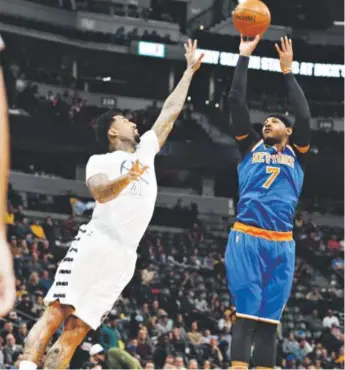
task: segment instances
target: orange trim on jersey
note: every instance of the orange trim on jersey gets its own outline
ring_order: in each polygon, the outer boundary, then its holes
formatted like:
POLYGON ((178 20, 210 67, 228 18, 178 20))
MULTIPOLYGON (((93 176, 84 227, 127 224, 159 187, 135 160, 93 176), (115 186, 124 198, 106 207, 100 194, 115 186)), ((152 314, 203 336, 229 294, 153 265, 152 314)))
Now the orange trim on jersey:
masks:
POLYGON ((252 226, 244 224, 240 222, 236 222, 233 226, 233 230, 239 231, 253 236, 263 238, 268 240, 281 241, 290 241, 294 238, 292 232, 281 232, 262 229, 252 226))
POLYGON ((243 135, 234 137, 236 138, 236 140, 240 141, 246 139, 249 135, 250 134, 247 134, 243 135))
POLYGON ((310 147, 309 145, 301 147, 302 146, 297 146, 295 143, 294 146, 300 153, 305 154, 307 151, 308 153, 308 151, 310 147))
POLYGON ((259 140, 253 147, 251 150, 252 153, 257 147, 263 143, 263 140, 259 140))

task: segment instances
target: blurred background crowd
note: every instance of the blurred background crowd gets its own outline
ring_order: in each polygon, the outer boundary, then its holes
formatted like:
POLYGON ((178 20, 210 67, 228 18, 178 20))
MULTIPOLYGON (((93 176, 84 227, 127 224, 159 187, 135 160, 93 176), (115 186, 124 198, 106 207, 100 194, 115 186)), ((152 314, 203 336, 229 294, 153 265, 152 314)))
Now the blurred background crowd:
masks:
MULTIPOLYGON (((99 147, 95 118, 105 110, 117 108, 137 123, 140 133, 147 131, 155 121, 164 100, 182 75, 184 68, 182 45, 187 36, 198 38, 200 48, 237 54, 239 39, 231 24, 231 11, 238 1, 224 0, 173 1, 167 0, 0 0, 0 30, 6 42, 5 75, 10 107, 12 162, 11 181, 6 219, 17 281, 17 303, 8 316, 0 320, 0 369, 18 369, 27 332, 44 311, 43 298, 51 285, 57 266, 66 253, 81 223, 87 223, 94 205, 83 183, 86 160, 99 147)), ((236 167, 239 157, 232 135, 226 98, 235 68, 217 62, 203 64, 191 87, 186 104, 167 143, 156 159, 159 196, 152 222, 139 247, 137 269, 134 277, 99 329, 90 333, 77 351, 69 367, 81 369, 130 368, 199 369, 225 369, 230 367, 233 313, 226 283, 223 258, 228 231, 234 220, 237 197, 236 167)), ((297 75, 306 94, 312 110, 312 144, 303 193, 294 226, 297 256, 293 290, 277 333, 278 348, 277 369, 325 369, 344 368, 344 240, 343 215, 344 163, 343 81, 344 69, 336 77, 297 75)), ((331 6, 322 0, 266 1, 272 12, 273 25, 259 44, 257 56, 276 58, 272 42, 287 33, 293 37, 296 60, 312 63, 323 63, 327 71, 344 62, 342 19, 343 1, 333 0, 331 6)), ((263 69, 249 70, 248 101, 254 127, 259 131, 265 114, 272 111, 291 114, 280 75, 263 69)))

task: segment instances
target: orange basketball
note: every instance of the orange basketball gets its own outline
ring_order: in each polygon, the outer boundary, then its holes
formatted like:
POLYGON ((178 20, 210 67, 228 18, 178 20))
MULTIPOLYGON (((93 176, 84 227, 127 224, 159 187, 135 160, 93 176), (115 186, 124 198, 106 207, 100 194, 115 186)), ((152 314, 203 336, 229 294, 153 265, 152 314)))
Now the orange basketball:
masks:
POLYGON ((262 1, 258 0, 246 0, 238 5, 235 9, 232 17, 235 28, 241 33, 246 36, 253 37, 259 34, 262 35, 268 28, 270 24, 271 20, 271 16, 270 12, 268 8, 262 1))

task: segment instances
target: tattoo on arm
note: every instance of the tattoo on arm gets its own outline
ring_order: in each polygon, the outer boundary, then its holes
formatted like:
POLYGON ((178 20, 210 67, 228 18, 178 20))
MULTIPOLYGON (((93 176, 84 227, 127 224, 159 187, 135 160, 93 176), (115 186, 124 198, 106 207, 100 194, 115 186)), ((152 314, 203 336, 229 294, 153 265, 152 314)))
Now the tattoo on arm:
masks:
POLYGON ((121 176, 114 180, 110 181, 107 175, 103 174, 93 175, 87 182, 87 185, 94 199, 100 203, 105 203, 116 198, 124 189, 130 182, 130 181, 127 175, 121 176))
POLYGON ((182 78, 174 90, 164 103, 162 110, 159 116, 154 124, 152 128, 155 132, 158 138, 159 143, 162 148, 165 142, 173 127, 174 123, 179 115, 182 109, 186 99, 188 91, 193 75, 193 70, 186 70, 182 78))

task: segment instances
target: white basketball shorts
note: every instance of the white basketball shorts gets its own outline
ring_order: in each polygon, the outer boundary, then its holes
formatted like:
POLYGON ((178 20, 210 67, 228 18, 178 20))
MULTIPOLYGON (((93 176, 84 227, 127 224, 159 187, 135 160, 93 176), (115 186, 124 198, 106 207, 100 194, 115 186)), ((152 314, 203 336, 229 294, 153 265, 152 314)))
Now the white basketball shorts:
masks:
POLYGON ((134 273, 137 259, 137 255, 135 250, 121 246, 117 241, 110 238, 106 233, 88 225, 84 225, 80 227, 78 234, 72 243, 65 257, 61 262, 56 273, 54 283, 48 292, 44 300, 46 306, 58 299, 61 304, 72 305, 75 309, 75 315, 95 330, 100 326, 104 318, 112 308, 115 302, 123 290, 130 281, 134 273))

